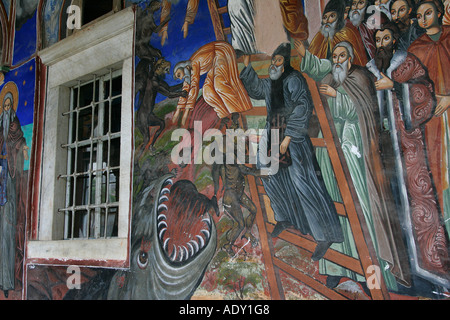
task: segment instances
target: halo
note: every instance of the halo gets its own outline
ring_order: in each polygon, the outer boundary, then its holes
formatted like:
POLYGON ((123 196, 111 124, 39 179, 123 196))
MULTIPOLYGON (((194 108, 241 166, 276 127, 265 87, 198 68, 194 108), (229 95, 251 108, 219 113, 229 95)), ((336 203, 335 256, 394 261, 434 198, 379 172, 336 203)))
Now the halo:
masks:
POLYGON ((14 107, 13 105, 14 111, 17 111, 19 99, 19 95, 17 86, 14 82, 10 81, 4 85, 0 93, 0 104, 3 104, 3 101, 5 97, 8 92, 12 94, 14 102, 14 107))

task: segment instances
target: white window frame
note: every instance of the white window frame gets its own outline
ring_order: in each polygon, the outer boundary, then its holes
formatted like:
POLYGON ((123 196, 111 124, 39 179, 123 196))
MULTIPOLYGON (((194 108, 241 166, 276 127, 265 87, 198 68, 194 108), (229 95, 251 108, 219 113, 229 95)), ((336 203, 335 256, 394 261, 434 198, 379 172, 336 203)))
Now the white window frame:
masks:
POLYGON ((132 6, 106 18, 86 29, 76 33, 37 54, 47 69, 46 99, 44 117, 42 163, 40 179, 38 222, 37 239, 27 242, 27 262, 32 263, 67 264, 65 262, 94 265, 102 265, 123 267, 129 265, 130 230, 132 206, 132 165, 133 161, 134 65, 134 34, 135 16, 132 6), (66 184, 65 179, 59 179, 59 175, 66 173, 67 157, 67 150, 61 147, 68 142, 68 119, 62 115, 69 110, 71 89, 79 80, 97 73, 102 74, 111 68, 122 68, 122 92, 120 176, 118 232, 118 238, 100 239, 86 239, 64 240, 64 214, 58 213, 58 209, 64 207, 66 184))

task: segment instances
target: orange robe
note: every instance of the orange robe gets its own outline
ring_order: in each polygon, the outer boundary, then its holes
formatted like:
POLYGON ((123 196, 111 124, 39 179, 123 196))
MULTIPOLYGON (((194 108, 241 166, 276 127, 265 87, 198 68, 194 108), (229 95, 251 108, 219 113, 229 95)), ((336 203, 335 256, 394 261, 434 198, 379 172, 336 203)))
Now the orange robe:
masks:
POLYGON ((352 25, 347 23, 341 30, 336 33, 332 39, 326 37, 319 31, 316 35, 311 42, 308 50, 314 55, 322 59, 329 59, 331 55, 331 52, 335 45, 342 41, 346 41, 350 43, 353 47, 355 57, 352 63, 357 65, 364 66, 366 65, 368 61, 366 52, 358 30, 352 25))
MULTIPOLYGON (((408 51, 412 53, 427 67, 429 76, 434 83, 436 95, 450 95, 450 73, 447 69, 450 61, 450 26, 442 26, 442 33, 438 41, 434 41, 425 33, 410 45, 408 51)), ((444 116, 442 115, 438 117, 434 117, 426 124, 425 133, 430 168, 432 172, 441 206, 443 209, 443 190, 448 189, 447 168, 447 164, 445 161, 445 155, 448 151, 445 145, 445 135, 449 130, 449 123, 445 121, 444 116)), ((448 109, 445 113, 450 117, 450 113, 448 109)))
POLYGON ((284 26, 288 32, 291 37, 297 39, 302 40, 306 40, 309 35, 308 25, 308 21, 304 13, 304 11, 301 0, 279 0, 283 21, 284 26))
POLYGON ((203 96, 206 103, 212 107, 216 112, 219 118, 224 118, 229 116, 233 113, 239 113, 247 111, 253 108, 251 101, 239 77, 239 73, 234 49, 229 43, 222 41, 215 41, 207 44, 198 49, 191 57, 190 61, 192 65, 190 85, 185 81, 183 89, 189 93, 186 98, 180 97, 178 105, 178 109, 193 109, 198 98, 201 75, 207 74, 203 87, 203 96))

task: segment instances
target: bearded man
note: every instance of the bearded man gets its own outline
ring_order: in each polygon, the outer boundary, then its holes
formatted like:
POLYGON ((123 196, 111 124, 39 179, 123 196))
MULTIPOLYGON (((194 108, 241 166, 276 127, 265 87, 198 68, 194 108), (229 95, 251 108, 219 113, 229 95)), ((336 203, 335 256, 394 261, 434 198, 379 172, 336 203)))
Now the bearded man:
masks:
POLYGON ((183 90, 189 93, 187 97, 180 97, 178 104, 177 109, 173 118, 173 123, 177 122, 182 112, 183 113, 182 124, 184 126, 191 111, 196 104, 200 88, 200 76, 207 73, 203 88, 203 95, 205 102, 213 108, 220 119, 225 119, 236 113, 244 112, 253 108, 252 104, 239 77, 235 51, 231 45, 224 41, 216 41, 207 44, 198 49, 191 57, 188 61, 182 61, 175 65, 174 70, 174 78, 184 81, 183 90))
POLYGON ((388 23, 380 28, 376 33, 377 50, 375 59, 368 63, 367 68, 374 74, 379 104, 386 107, 395 158, 394 168, 387 168, 386 172, 394 169, 399 190, 395 193, 399 196, 401 214, 405 227, 405 231, 414 230, 413 234, 408 234, 409 247, 419 258, 411 261, 429 272, 445 275, 448 279, 448 248, 439 205, 434 187, 434 183, 427 160, 428 156, 423 135, 424 125, 432 118, 436 105, 436 101, 434 87, 426 69, 417 57, 404 51, 396 50, 396 45, 399 33, 396 24, 388 23))
POLYGON ((322 59, 329 59, 331 56, 331 50, 336 44, 343 41, 347 41, 354 44, 355 64, 364 66, 368 61, 364 46, 363 44, 358 30, 351 24, 346 25, 345 14, 345 4, 340 0, 331 0, 325 7, 322 18, 322 22, 320 30, 314 37, 309 46, 309 51, 314 55, 322 59))
POLYGON ((259 144, 259 148, 264 156, 270 152, 284 156, 288 154, 288 159, 283 166, 280 162, 279 171, 262 179, 265 190, 270 200, 277 223, 272 233, 272 237, 276 237, 285 229, 292 226, 304 234, 311 234, 318 244, 312 257, 313 261, 321 259, 333 242, 343 242, 343 236, 335 206, 328 193, 321 177, 314 151, 308 132, 309 121, 314 108, 312 98, 305 78, 290 65, 291 47, 290 43, 283 43, 275 50, 272 56, 272 64, 269 69, 269 78, 261 79, 252 67, 249 56, 244 56, 244 63, 245 67, 241 72, 241 78, 250 97, 259 100, 265 100, 267 109, 267 119, 264 134, 259 144), (281 143, 278 150, 264 150, 273 144, 268 142, 273 139, 272 131, 278 129, 281 143))
POLYGON ((447 221, 447 232, 450 232, 450 173, 448 168, 450 160, 449 152, 450 138, 450 130, 449 113, 448 109, 450 105, 450 73, 447 69, 450 59, 450 26, 442 25, 442 19, 444 15, 444 8, 441 1, 433 1, 429 0, 420 2, 417 10, 418 24, 427 32, 411 44, 409 51, 421 60, 421 61, 427 69, 436 91, 437 105, 433 119, 425 126, 425 134, 428 151, 428 157, 445 221, 447 221))
POLYGON ((420 28, 415 18, 415 13, 413 0, 396 0, 391 2, 390 9, 392 21, 396 23, 400 31, 400 35, 397 46, 399 50, 407 51, 409 47, 413 41, 414 41, 426 31, 424 29, 420 28))
POLYGON ((7 92, 2 102, 0 118, 0 204, 0 289, 4 291, 5 297, 8 297, 8 291, 15 288, 16 233, 16 229, 18 205, 18 201, 20 194, 20 176, 23 172, 24 160, 28 160, 28 149, 20 123, 13 107, 18 105, 12 92, 7 92))
MULTIPOLYGON (((372 25, 369 25, 367 21, 369 17, 367 10, 370 6, 374 4, 374 0, 353 0, 351 9, 349 13, 348 17, 351 22, 358 30, 360 34, 363 43, 366 50, 367 57, 369 60, 373 58, 375 53, 376 49, 374 38, 374 34, 375 30, 372 25)), ((384 14, 380 13, 383 17, 380 19, 386 20, 387 18, 384 14)))
MULTIPOLYGON (((390 209, 395 205, 386 177, 379 173, 383 171, 383 163, 379 152, 380 136, 380 126, 378 112, 378 102, 376 98, 376 91, 370 75, 366 68, 353 64, 354 55, 352 45, 347 42, 338 43, 333 50, 332 59, 320 59, 309 52, 297 41, 296 48, 303 58, 300 66, 301 70, 320 83, 320 92, 326 96, 333 120, 349 170, 352 182, 358 197, 367 226, 379 260, 385 281, 389 289, 397 289, 396 280, 406 285, 410 285, 409 272, 409 267, 404 246, 402 241, 399 221, 395 214, 390 213, 390 209)), ((339 190, 333 174, 333 169, 326 153, 319 149, 316 154, 328 189, 334 201, 342 201, 339 190)), ((326 261, 320 261, 320 272, 328 275, 327 284, 330 288, 337 285, 341 277, 347 277, 353 279, 364 280, 353 272, 326 261)), ((344 227, 344 243, 333 245, 336 249, 347 255, 357 257, 356 248, 352 245, 353 237, 348 220, 344 217, 340 217, 341 223, 344 227)))

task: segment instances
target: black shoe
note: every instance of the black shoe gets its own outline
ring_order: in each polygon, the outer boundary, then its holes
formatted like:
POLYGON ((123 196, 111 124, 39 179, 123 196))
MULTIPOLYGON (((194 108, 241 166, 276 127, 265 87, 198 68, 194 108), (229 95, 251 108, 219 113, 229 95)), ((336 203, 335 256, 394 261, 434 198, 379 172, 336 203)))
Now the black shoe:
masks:
POLYGON ((291 224, 285 221, 280 221, 282 222, 277 222, 277 223, 272 232, 271 235, 274 238, 278 237, 281 233, 283 231, 288 228, 291 224))
POLYGON ((319 260, 323 257, 330 246, 331 246, 332 242, 326 241, 319 241, 314 252, 312 256, 312 260, 314 261, 318 261, 319 260))
POLYGON ((337 286, 342 278, 342 276, 327 276, 326 285, 328 288, 333 289, 337 286))

